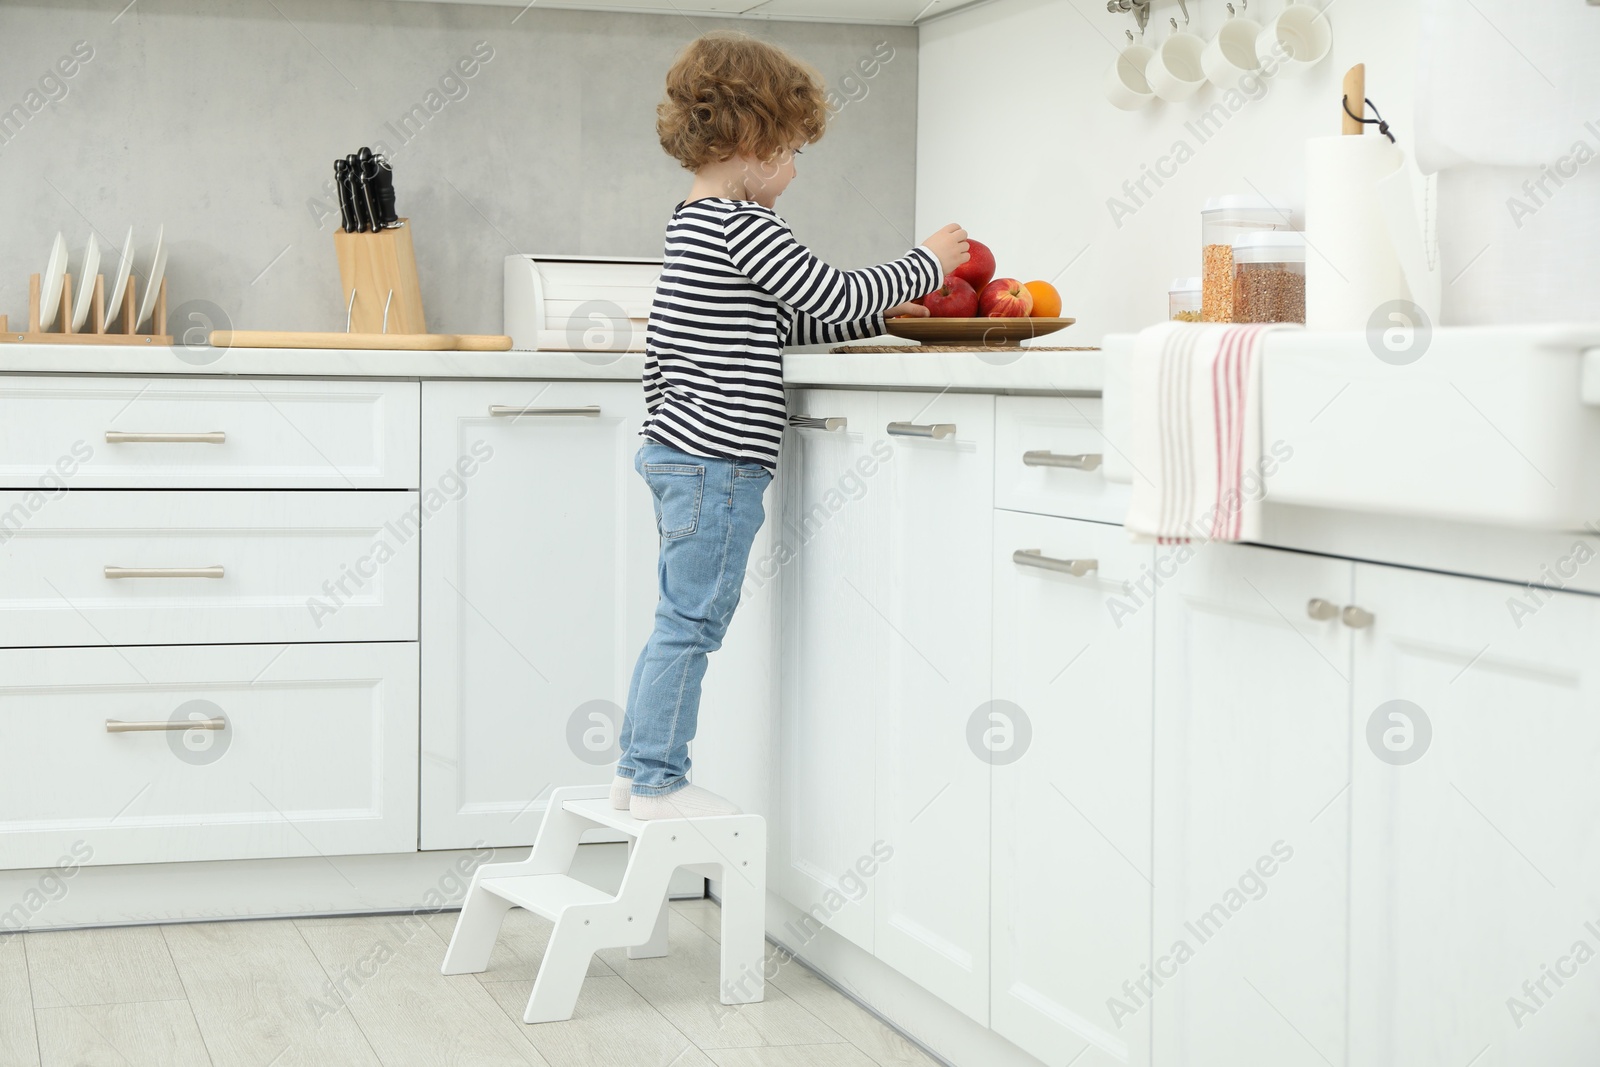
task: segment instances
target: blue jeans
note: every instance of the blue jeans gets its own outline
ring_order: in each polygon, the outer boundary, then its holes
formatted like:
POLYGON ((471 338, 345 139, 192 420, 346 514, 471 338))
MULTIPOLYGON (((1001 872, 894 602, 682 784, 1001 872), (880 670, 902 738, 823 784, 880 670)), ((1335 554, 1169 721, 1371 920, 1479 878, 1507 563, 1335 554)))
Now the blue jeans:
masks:
POLYGON ((695 737, 702 684, 709 652, 719 649, 739 600, 751 546, 764 520, 763 495, 773 475, 760 464, 694 456, 649 440, 636 455, 635 466, 651 490, 661 542, 658 569, 659 595, 653 630, 633 673, 621 735, 618 775, 633 779, 633 795, 664 795, 685 787, 690 763, 687 744, 695 737))

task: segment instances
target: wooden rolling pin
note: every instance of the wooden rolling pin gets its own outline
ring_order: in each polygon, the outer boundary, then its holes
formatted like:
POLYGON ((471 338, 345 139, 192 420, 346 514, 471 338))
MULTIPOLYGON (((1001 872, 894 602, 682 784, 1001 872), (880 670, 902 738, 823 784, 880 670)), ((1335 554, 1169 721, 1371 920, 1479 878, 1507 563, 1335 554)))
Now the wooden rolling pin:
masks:
POLYGON ((350 349, 404 351, 508 351, 511 347, 511 337, 504 335, 401 334, 324 332, 215 330, 210 338, 212 346, 223 348, 350 349))
POLYGON ((1365 81, 1364 64, 1357 64, 1348 71, 1343 82, 1344 103, 1341 108, 1342 128, 1342 135, 1363 135, 1366 127, 1359 119, 1364 116, 1365 106, 1365 81), (1358 117, 1352 119, 1352 114, 1358 117))

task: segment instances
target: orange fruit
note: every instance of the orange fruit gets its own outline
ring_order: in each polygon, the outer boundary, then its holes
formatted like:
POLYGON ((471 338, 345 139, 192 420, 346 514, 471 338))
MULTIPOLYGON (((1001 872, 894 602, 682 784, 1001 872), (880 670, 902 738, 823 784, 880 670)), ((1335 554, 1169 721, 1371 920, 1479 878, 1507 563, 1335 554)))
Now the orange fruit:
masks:
POLYGON ((1059 317, 1062 309, 1062 302, 1059 292, 1048 282, 1036 280, 1027 282, 1024 287, 1032 294, 1034 303, 1031 316, 1045 318, 1059 317))

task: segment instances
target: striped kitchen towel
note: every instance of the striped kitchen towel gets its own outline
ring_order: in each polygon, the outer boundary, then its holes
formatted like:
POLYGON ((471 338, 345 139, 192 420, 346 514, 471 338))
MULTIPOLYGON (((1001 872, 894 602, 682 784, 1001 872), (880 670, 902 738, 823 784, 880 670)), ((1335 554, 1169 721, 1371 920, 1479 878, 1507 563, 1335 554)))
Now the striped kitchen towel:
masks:
POLYGON ((1194 541, 1259 541, 1264 480, 1261 431, 1261 352, 1265 336, 1276 327, 1267 325, 1189 324, 1173 322, 1143 330, 1136 343, 1131 371, 1133 488, 1126 527, 1136 540, 1170 544, 1194 541))

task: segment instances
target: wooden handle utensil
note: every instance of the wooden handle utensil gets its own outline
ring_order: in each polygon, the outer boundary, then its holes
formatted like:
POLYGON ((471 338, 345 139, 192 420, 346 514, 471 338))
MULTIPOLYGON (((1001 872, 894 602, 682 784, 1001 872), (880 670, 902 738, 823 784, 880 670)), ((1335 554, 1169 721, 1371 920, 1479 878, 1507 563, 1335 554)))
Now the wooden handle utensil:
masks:
POLYGON ((1342 135, 1363 135, 1365 127, 1358 117, 1364 116, 1365 104, 1365 71, 1364 64, 1357 64, 1348 71, 1343 82, 1344 102, 1341 107, 1342 135))

